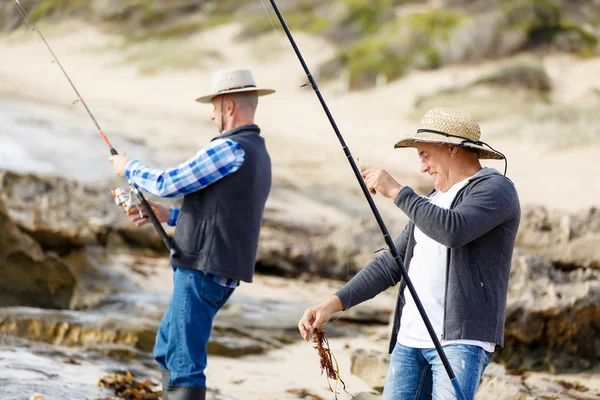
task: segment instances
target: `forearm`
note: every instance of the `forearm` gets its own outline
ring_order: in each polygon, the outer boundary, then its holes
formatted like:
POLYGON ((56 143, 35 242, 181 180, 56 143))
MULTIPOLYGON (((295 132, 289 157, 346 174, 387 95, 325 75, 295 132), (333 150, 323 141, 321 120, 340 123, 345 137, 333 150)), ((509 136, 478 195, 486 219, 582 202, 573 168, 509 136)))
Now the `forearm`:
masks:
POLYGON ((239 169, 245 160, 245 154, 239 143, 229 140, 222 139, 213 141, 202 149, 193 157, 173 168, 162 170, 151 168, 136 160, 130 160, 125 167, 125 176, 142 189, 157 196, 164 197, 179 197, 202 189, 214 183, 239 169))
POLYGON ((424 234, 446 247, 453 248, 461 247, 483 235, 509 218, 513 212, 514 206, 511 202, 509 191, 493 190, 487 190, 483 188, 473 189, 460 204, 453 209, 445 209, 437 206, 417 194, 409 187, 404 187, 395 199, 395 203, 424 234))
POLYGON ((177 195, 177 191, 169 176, 168 171, 151 168, 141 163, 140 161, 131 159, 125 167, 125 177, 130 180, 140 189, 159 197, 174 197, 177 195))
POLYGON ((344 310, 352 307, 372 298, 394 285, 399 281, 401 276, 394 260, 389 252, 386 253, 373 259, 367 266, 360 271, 335 294, 341 302, 344 310))

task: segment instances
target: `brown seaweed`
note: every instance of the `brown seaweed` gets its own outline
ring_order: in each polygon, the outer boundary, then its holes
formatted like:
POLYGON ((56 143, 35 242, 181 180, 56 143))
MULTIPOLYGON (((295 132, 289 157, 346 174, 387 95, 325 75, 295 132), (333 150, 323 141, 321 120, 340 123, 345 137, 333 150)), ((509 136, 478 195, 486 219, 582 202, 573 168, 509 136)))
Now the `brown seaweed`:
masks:
POLYGON ((102 377, 99 381, 100 386, 113 390, 118 398, 129 400, 159 400, 162 396, 162 391, 153 391, 152 387, 156 385, 149 379, 141 382, 135 380, 129 371, 125 375, 119 374, 112 374, 102 377))
POLYGON ((347 392, 345 383, 341 378, 339 372, 339 366, 335 357, 331 351, 327 337, 324 331, 319 328, 314 328, 312 331, 312 338, 319 355, 320 361, 321 374, 326 373, 328 380, 329 390, 335 394, 335 399, 338 399, 337 387, 339 381, 342 384, 343 390, 354 398, 351 394, 347 392), (335 391, 331 385, 330 380, 335 381, 335 391))

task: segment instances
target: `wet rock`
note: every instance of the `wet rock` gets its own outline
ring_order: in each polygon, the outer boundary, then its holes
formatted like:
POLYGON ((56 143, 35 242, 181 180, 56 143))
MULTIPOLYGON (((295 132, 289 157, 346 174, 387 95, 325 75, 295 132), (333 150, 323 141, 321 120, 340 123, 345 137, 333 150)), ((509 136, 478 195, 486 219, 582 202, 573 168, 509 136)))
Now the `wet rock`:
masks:
MULTIPOLYGON (((70 347, 84 347, 121 360, 142 358, 140 352, 152 352, 157 329, 169 301, 169 296, 165 294, 143 293, 114 295, 109 297, 86 312, 59 310, 48 310, 20 307, 10 307, 0 308, 0 333, 35 341, 70 347)), ((297 329, 297 322, 307 305, 303 303, 256 299, 243 296, 234 296, 215 319, 208 347, 209 354, 231 357, 239 357, 251 354, 260 354, 273 349, 277 349, 301 339, 297 329)), ((327 326, 327 332, 331 337, 361 334, 361 329, 347 330, 339 323, 338 326, 327 326)))
POLYGON ((354 375, 359 377, 372 388, 382 393, 386 378, 390 359, 389 354, 377 351, 370 351, 359 349, 354 352, 351 357, 351 373, 354 375))
POLYGON ((600 271, 591 268, 566 271, 559 269, 545 257, 517 254, 513 262, 510 280, 505 329, 505 348, 497 352, 494 359, 505 363, 511 368, 523 370, 535 370, 546 369, 552 372, 573 369, 590 368, 600 360, 600 271))
POLYGON ((4 204, 0 198, 0 260, 0 304, 5 306, 20 305, 48 308, 68 308, 72 298, 77 280, 73 270, 62 260, 54 254, 45 252, 34 239, 19 229, 9 216, 4 204))
POLYGON ((114 344, 99 344, 93 345, 84 346, 82 350, 95 356, 100 355, 116 360, 127 362, 134 360, 141 361, 151 366, 154 362, 154 358, 151 353, 142 351, 128 345, 114 344))
POLYGON ((217 334, 212 335, 207 346, 207 354, 236 358, 247 355, 261 354, 273 349, 283 347, 282 343, 273 344, 272 342, 263 341, 255 335, 247 337, 241 336, 239 331, 230 330, 225 327, 215 326, 213 331, 217 334))
POLYGON ((82 365, 63 364, 62 360, 45 355, 32 354, 31 349, 17 348, 12 350, 0 350, 0 398, 8 400, 21 400, 30 396, 35 393, 41 394, 46 400, 79 399, 85 399, 93 397, 107 397, 111 395, 111 391, 98 387, 97 382, 98 378, 106 373, 104 368, 114 366, 108 361, 103 365, 97 362, 91 364, 86 362, 82 365))
POLYGON ((156 321, 146 320, 139 318, 133 320, 127 316, 106 315, 73 311, 45 310, 20 307, 0 308, 0 332, 34 341, 64 346, 88 346, 100 344, 117 344, 126 345, 144 351, 152 351, 156 330, 158 325, 156 321))

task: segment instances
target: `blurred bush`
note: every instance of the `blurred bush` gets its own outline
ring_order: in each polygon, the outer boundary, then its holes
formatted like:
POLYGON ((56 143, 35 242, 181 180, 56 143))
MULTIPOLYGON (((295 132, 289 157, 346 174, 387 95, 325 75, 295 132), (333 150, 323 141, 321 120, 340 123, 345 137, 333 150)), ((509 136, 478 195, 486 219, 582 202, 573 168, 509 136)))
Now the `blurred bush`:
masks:
MULTIPOLYGON (((413 0, 290 0, 281 2, 280 7, 291 29, 319 35, 338 45, 337 55, 320 66, 320 76, 324 78, 345 76, 350 89, 361 89, 400 78, 410 69, 429 69, 455 63, 470 63, 512 55, 521 52, 567 52, 586 57, 599 54, 600 22, 600 0, 439 0, 432 2, 413 0)), ((114 32, 125 35, 129 41, 172 40, 224 23, 237 22, 243 26, 239 40, 250 40, 258 35, 273 32, 260 0, 22 0, 34 20, 78 17, 114 32)), ((0 25, 4 31, 14 29, 22 22, 13 2, 6 2, 0 6, 0 25)), ((262 0, 278 30, 279 26, 267 0, 262 0)))

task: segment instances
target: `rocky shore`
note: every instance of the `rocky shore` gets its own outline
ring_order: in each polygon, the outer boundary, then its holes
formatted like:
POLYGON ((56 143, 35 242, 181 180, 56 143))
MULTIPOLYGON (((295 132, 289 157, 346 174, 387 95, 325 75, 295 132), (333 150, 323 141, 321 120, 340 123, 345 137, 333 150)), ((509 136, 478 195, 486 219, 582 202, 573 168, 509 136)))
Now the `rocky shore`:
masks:
MULTIPOLYGON (((171 273, 162 245, 152 229, 139 229, 129 223, 104 187, 94 187, 62 178, 18 174, 6 171, 0 172, 0 298, 0 399, 21 399, 36 392, 45 393, 47 399, 90 398, 110 395, 94 383, 108 372, 131 371, 134 375, 160 382, 151 355, 155 332, 169 299, 171 273)), ((511 276, 506 323, 506 347, 495 354, 476 398, 503 399, 598 398, 597 368, 600 357, 600 227, 600 211, 592 208, 569 214, 539 206, 525 206, 511 276), (569 376, 587 375, 590 387, 569 376)), ((268 364, 269 355, 288 352, 300 345, 296 324, 305 307, 330 294, 370 259, 376 247, 364 226, 300 223, 270 206, 266 213, 257 262, 257 283, 242 286, 216 320, 208 353, 235 361, 254 356, 268 364)), ((394 297, 394 288, 375 299, 347 312, 326 328, 330 338, 351 361, 346 367, 372 389, 372 395, 362 394, 362 398, 376 398, 386 376, 387 355, 383 354, 394 297), (368 349, 347 345, 362 340, 366 342, 368 349)), ((290 392, 284 398, 303 398, 290 392)), ((214 391, 214 398, 229 398, 214 391)))

